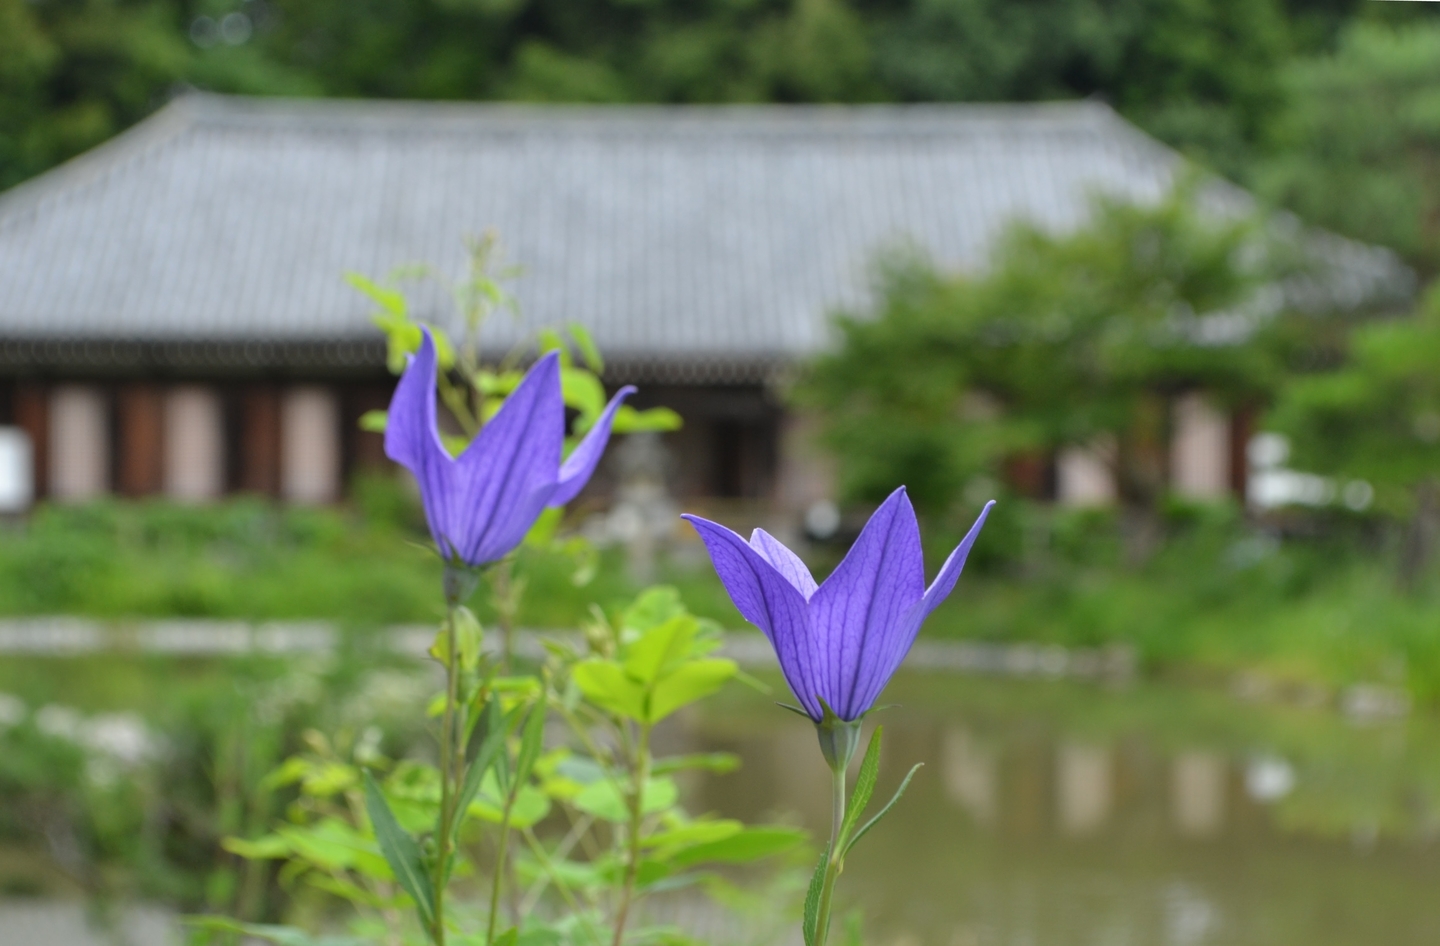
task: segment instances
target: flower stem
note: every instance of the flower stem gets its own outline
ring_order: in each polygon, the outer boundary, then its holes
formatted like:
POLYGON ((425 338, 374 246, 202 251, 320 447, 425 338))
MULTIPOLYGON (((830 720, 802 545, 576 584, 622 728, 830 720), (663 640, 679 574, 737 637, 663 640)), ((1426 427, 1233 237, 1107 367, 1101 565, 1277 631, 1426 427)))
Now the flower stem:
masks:
POLYGON ((841 845, 845 839, 841 836, 846 812, 846 766, 842 764, 832 767, 832 829, 824 878, 818 905, 814 946, 825 946, 828 934, 834 887, 843 866, 841 845))
POLYGON ((487 946, 494 943, 498 916, 500 895, 507 857, 508 838, 510 833, 510 822, 513 802, 519 791, 518 784, 508 795, 503 809, 497 844, 497 854, 489 908, 486 942, 487 946))
POLYGON ((649 742, 651 726, 642 722, 639 728, 639 737, 632 771, 634 775, 634 788, 630 800, 630 822, 627 843, 626 867, 619 906, 616 913, 614 934, 612 946, 621 946, 629 911, 632 905, 634 888, 637 880, 640 861, 641 828, 644 815, 644 793, 649 778, 650 762, 649 742))
POLYGON ((441 815, 438 827, 437 854, 434 870, 434 926, 431 937, 436 946, 445 946, 446 934, 444 915, 444 901, 454 814, 453 808, 458 792, 454 771, 457 757, 455 750, 456 734, 455 718, 458 699, 458 666, 455 610, 458 605, 453 603, 448 607, 445 625, 446 645, 446 696, 442 721, 439 751, 439 766, 441 778, 441 815))

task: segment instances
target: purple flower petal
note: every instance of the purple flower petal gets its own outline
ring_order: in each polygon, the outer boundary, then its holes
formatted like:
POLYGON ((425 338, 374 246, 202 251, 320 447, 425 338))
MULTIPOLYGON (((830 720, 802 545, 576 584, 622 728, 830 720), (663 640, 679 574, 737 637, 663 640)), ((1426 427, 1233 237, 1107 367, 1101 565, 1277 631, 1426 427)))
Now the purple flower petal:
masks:
POLYGON ((844 559, 810 599, 811 621, 825 655, 825 687, 821 692, 841 719, 853 720, 871 707, 860 697, 877 678, 882 655, 892 651, 895 637, 904 632, 903 621, 924 593, 923 559, 918 522, 903 487, 899 488, 876 510, 844 559))
POLYGON ((435 345, 428 329, 422 329, 422 342, 418 351, 410 360, 396 387, 389 409, 384 445, 387 457, 410 470, 418 482, 429 527, 436 543, 448 554, 442 535, 448 499, 448 470, 453 462, 439 437, 436 422, 436 394, 437 356, 435 345))
POLYGON ((445 533, 465 562, 489 561, 511 550, 553 495, 563 446, 564 414, 557 353, 551 352, 539 360, 451 467, 445 533), (529 514, 528 521, 516 536, 517 521, 529 514), (527 513, 543 490, 539 508, 527 513))
POLYGON ((762 529, 756 528, 752 534, 749 545, 767 561, 794 587, 808 600, 817 589, 817 584, 804 562, 788 548, 762 529))
POLYGON ((561 506, 571 501, 586 485, 607 445, 614 416, 624 399, 637 390, 632 386, 625 386, 612 398, 595 424, 560 467, 558 488, 549 501, 550 506, 561 506))
POLYGON ((876 655, 873 670, 859 696, 859 701, 868 709, 875 701, 910 649, 924 621, 952 591, 962 571, 970 551, 978 537, 991 509, 996 504, 993 500, 988 502, 964 538, 948 557, 934 580, 919 601, 915 603, 895 633, 887 638, 886 649, 876 655))
POLYGON ((706 545, 717 573, 737 608, 746 620, 760 628, 775 648, 782 672, 794 695, 812 719, 821 720, 823 713, 818 697, 823 695, 816 672, 818 662, 813 647, 813 637, 804 596, 758 552, 731 530, 700 517, 686 514, 682 517, 694 526, 706 545))

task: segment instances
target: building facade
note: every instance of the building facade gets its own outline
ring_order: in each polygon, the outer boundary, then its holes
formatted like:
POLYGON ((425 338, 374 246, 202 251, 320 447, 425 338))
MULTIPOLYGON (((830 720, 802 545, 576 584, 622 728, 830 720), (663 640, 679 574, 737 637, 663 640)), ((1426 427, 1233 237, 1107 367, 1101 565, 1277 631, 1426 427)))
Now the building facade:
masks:
MULTIPOLYGON (((464 267, 463 237, 493 230, 523 274, 514 284, 521 315, 486 326, 485 343, 494 355, 513 350, 544 325, 584 323, 607 356, 606 384, 640 383, 640 404, 673 406, 687 422, 670 440, 674 493, 802 510, 831 490, 809 419, 784 410, 784 389, 796 365, 830 344, 832 314, 865 309, 877 256, 895 248, 922 252, 947 269, 980 269, 995 235, 1017 218, 1061 231, 1081 224, 1096 190, 1144 202, 1160 198, 1182 162, 1097 102, 1019 106, 603 108, 272 100, 186 95, 114 141, 0 197, 0 423, 16 435, 0 438, 0 469, 29 470, 35 496, 70 502, 110 493, 201 501, 244 490, 304 503, 333 501, 356 470, 384 464, 379 438, 358 428, 360 414, 386 403, 392 385, 368 301, 342 279, 350 271, 376 278, 418 261, 452 273, 464 267)), ((1310 232, 1306 249, 1323 262, 1322 277, 1287 288, 1298 304, 1352 308, 1394 305, 1412 291, 1413 277, 1389 252, 1310 232)), ((1233 486, 1238 426, 1196 396, 1177 403, 1171 461, 1177 489, 1201 497, 1233 486)), ((1108 497, 1102 444, 1046 458, 1038 475, 1051 495, 1083 503, 1108 497)), ((442 324, 452 317, 444 293, 421 281, 410 286, 421 315, 442 324)), ((1247 209, 1245 194, 1217 183, 1209 196, 1221 213, 1247 209)))

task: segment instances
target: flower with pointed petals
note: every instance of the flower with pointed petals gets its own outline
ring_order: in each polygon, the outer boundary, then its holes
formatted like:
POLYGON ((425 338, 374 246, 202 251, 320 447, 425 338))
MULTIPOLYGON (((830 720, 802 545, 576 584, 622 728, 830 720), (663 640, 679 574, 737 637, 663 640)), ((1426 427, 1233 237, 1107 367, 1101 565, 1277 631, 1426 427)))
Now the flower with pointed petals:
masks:
POLYGON ((693 515, 685 515, 701 535, 717 572, 742 616, 763 631, 775 648, 784 677, 805 713, 818 724, 835 719, 849 724, 868 712, 912 645, 923 621, 951 592, 994 501, 987 505, 958 547, 952 552, 927 590, 924 584, 924 566, 918 523, 904 487, 899 488, 876 510, 837 569, 818 587, 802 560, 772 536, 757 528, 749 542, 727 528, 693 515))
POLYGON ((562 463, 565 419, 558 353, 548 352, 529 371, 499 409, 458 457, 452 457, 440 439, 436 418, 437 351, 429 330, 424 331, 422 343, 399 380, 389 409, 385 443, 386 456, 409 469, 417 479, 429 528, 442 555, 452 564, 474 567, 498 560, 518 545, 546 506, 560 506, 574 498, 588 481, 606 446, 615 412, 634 388, 626 386, 613 397, 594 426, 562 463))

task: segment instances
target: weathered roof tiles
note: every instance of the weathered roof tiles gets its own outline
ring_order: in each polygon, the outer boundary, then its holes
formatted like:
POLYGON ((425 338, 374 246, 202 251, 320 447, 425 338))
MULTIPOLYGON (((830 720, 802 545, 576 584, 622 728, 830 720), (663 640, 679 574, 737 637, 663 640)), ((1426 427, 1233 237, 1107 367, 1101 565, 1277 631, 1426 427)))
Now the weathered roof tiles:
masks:
MULTIPOLYGON (((425 260, 457 274, 463 265, 462 236, 494 228, 525 275, 515 285, 527 325, 582 321, 619 361, 743 367, 792 361, 825 345, 830 311, 863 302, 875 254, 893 244, 914 243, 946 267, 979 267, 997 230, 1019 216, 1060 230, 1080 223, 1095 189, 1149 201, 1165 190, 1181 160, 1098 103, 988 106, 760 107, 574 107, 272 100, 187 95, 113 142, 0 197, 0 357, 67 339, 142 344, 353 342, 374 338, 367 302, 341 279, 347 270, 379 277, 400 264, 425 260)), ((1325 286, 1301 290, 1354 306, 1407 294, 1414 280, 1392 253, 1323 235, 1314 244, 1328 264, 1325 286)), ((519 327, 497 325, 491 338, 502 345, 519 336, 519 327)))

